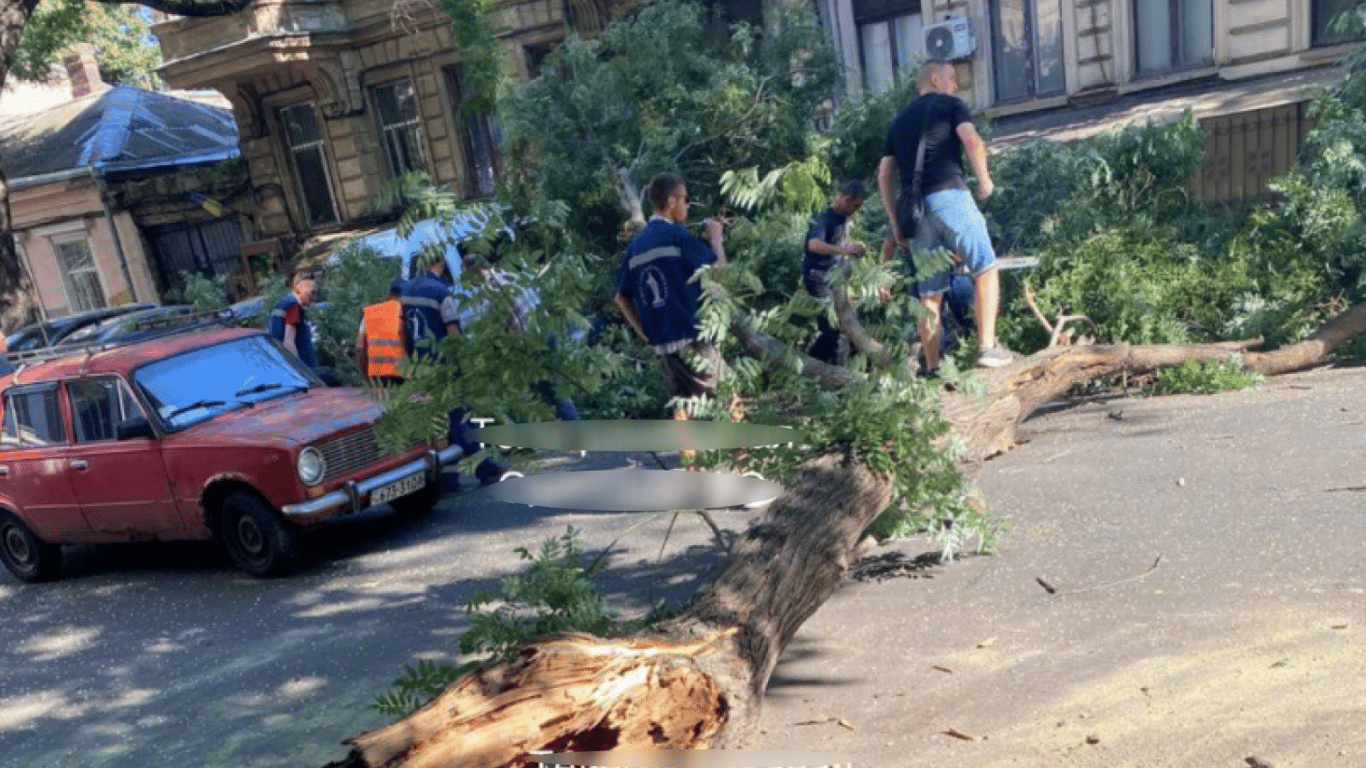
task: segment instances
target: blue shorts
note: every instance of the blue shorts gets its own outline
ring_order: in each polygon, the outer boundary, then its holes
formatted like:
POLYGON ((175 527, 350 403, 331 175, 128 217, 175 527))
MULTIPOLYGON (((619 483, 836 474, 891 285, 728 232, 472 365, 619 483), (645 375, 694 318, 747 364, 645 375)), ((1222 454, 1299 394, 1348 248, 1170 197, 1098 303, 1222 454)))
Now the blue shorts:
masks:
POLYGON ((949 289, 953 261, 942 256, 943 250, 958 256, 969 274, 975 277, 996 267, 996 259, 984 217, 967 190, 952 189, 933 193, 925 198, 924 216, 910 246, 912 256, 915 260, 913 267, 918 278, 916 285, 917 294, 922 297, 940 295, 949 289), (941 252, 938 258, 933 255, 936 250, 941 252))

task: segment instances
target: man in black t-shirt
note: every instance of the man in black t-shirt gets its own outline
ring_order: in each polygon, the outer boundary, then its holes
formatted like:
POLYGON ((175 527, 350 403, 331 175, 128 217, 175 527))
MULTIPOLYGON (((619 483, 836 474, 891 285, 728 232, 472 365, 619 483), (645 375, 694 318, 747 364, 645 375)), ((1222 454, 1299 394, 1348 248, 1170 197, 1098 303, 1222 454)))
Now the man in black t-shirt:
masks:
POLYGON ((962 162, 965 149, 978 182, 977 199, 984 200, 995 190, 988 168, 986 146, 973 125, 967 105, 953 94, 958 90, 954 65, 944 62, 928 62, 920 68, 919 97, 897 115, 891 125, 878 172, 879 189, 895 240, 917 263, 916 289, 926 313, 918 325, 926 371, 932 373, 938 369, 940 345, 940 307, 951 280, 952 262, 926 256, 941 248, 966 265, 975 287, 974 319, 979 343, 978 366, 996 367, 1010 363, 1013 354, 997 345, 996 322, 1000 298, 999 273, 985 220, 968 191, 962 162), (896 190, 899 177, 901 195, 911 194, 922 136, 925 140, 919 192, 924 196, 924 216, 916 233, 902 232, 896 190))
MULTIPOLYGON (((848 219, 858 211, 867 196, 867 190, 861 182, 855 180, 847 183, 829 206, 813 217, 807 232, 802 274, 803 284, 808 293, 819 299, 828 300, 831 294, 827 275, 845 257, 863 256, 867 250, 863 243, 850 242, 848 238, 848 219)), ((841 335, 838 327, 830 322, 824 309, 817 317, 819 335, 809 350, 810 356, 828 363, 839 364, 841 335)))

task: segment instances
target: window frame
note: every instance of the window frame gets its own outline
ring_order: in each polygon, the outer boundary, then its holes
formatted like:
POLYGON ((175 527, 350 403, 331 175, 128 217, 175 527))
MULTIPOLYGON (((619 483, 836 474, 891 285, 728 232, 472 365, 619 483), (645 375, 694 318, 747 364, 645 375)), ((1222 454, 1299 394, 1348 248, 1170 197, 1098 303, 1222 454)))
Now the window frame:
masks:
POLYGON ((1000 104, 1020 103, 1067 94, 1067 44, 1065 16, 1067 12, 1067 4, 1062 0, 1050 0, 1058 4, 1058 65, 1061 75, 1061 82, 1056 89, 1042 90, 1039 85, 1040 58, 1041 54, 1038 0, 1022 0, 1025 7, 1026 41, 1028 45, 1028 72, 1025 78, 1026 89, 1024 94, 1002 95, 1000 67, 1004 66, 1006 60, 997 49, 999 25, 1001 21, 1000 0, 988 0, 987 7, 988 24, 986 44, 991 56, 990 79, 993 103, 1000 104))
POLYGON ((866 93, 881 93, 888 89, 902 85, 902 77, 917 78, 919 74, 914 65, 925 59, 925 37, 926 17, 921 4, 914 0, 905 0, 900 3, 881 3, 876 11, 862 10, 853 2, 855 39, 858 43, 859 78, 866 93), (865 43, 865 28, 879 25, 884 26, 887 31, 887 42, 888 54, 891 59, 891 81, 879 87, 869 81, 869 52, 865 43), (899 45, 899 34, 897 30, 899 19, 918 16, 922 35, 905 48, 922 53, 917 61, 901 61, 903 45, 899 45))
POLYGON ((328 149, 328 140, 325 121, 321 119, 315 100, 308 99, 275 106, 274 116, 279 132, 280 140, 279 145, 289 165, 294 181, 294 192, 310 229, 340 224, 341 218, 328 149), (327 193, 331 216, 328 220, 314 219, 312 206, 309 201, 309 194, 299 163, 300 151, 316 151, 323 176, 323 188, 327 193), (297 145, 293 145, 286 113, 298 109, 309 109, 319 132, 317 138, 297 145))
MULTIPOLYGON (((412 78, 400 77, 373 85, 368 89, 374 116, 374 121, 389 178, 395 178, 411 171, 426 171, 428 160, 419 98, 412 78), (413 110, 411 116, 401 116, 399 121, 387 122, 380 91, 406 85, 410 93, 413 110), (391 141, 406 132, 416 156, 414 167, 404 167, 397 156, 398 151, 391 141)), ((401 103, 400 99, 394 98, 395 103, 401 103)))
POLYGON ((1181 40, 1185 22, 1180 11, 1182 0, 1166 0, 1170 17, 1166 34, 1171 64, 1163 69, 1142 69, 1140 58, 1142 49, 1140 38, 1147 28, 1138 21, 1139 5, 1143 0, 1136 0, 1130 4, 1129 21, 1133 30, 1132 68, 1133 78, 1137 80, 1160 78, 1183 72, 1207 67, 1214 63, 1216 39, 1214 20, 1215 9, 1213 0, 1208 1, 1208 10, 1210 17, 1210 45, 1208 53, 1205 57, 1190 61, 1181 61, 1181 40))
POLYGON ((105 308, 109 305, 103 277, 99 269, 99 261, 83 227, 78 231, 71 231, 51 234, 47 238, 52 251, 55 264, 62 275, 61 283, 68 310, 73 313, 105 308), (83 274, 93 274, 98 304, 94 306, 78 306, 76 299, 79 292, 72 279, 76 272, 67 265, 62 248, 74 244, 81 244, 90 260, 90 268, 79 270, 83 274))
MULTIPOLYGON (((1351 43, 1361 40, 1362 36, 1345 36, 1330 32, 1329 28, 1336 17, 1323 20, 1322 36, 1320 33, 1320 20, 1325 11, 1323 7, 1329 0, 1309 0, 1309 44, 1311 48, 1326 47, 1351 43)), ((1361 0, 1356 0, 1356 4, 1348 9, 1338 12, 1339 15, 1366 3, 1361 0)))
POLYGON ((461 157, 465 172, 464 187, 468 198, 482 198, 491 196, 504 175, 504 164, 501 129, 494 114, 478 113, 467 117, 462 114, 464 95, 463 68, 457 63, 441 67, 451 109, 450 116, 460 137, 461 157), (487 147, 488 161, 486 166, 475 142, 475 132, 482 136, 487 147))

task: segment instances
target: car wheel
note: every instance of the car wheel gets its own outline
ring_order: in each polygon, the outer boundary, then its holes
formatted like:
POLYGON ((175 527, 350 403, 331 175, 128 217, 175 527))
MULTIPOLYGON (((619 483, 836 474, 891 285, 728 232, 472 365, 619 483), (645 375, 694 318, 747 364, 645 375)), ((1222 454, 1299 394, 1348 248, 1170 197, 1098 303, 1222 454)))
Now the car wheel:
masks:
POLYGON ((413 518, 425 515, 431 511, 441 498, 440 482, 431 482, 418 491, 401 498, 393 500, 390 504, 400 516, 413 518))
POLYGON ((41 541, 17 516, 7 512, 0 512, 0 555, 6 567, 21 581, 33 583, 51 580, 59 575, 61 564, 61 546, 41 541))
POLYGON ((239 568, 252 576, 265 577, 283 574, 294 565, 297 551, 297 534, 295 529, 285 521, 260 497, 248 491, 236 491, 226 496, 221 505, 219 520, 219 534, 224 545, 239 568))

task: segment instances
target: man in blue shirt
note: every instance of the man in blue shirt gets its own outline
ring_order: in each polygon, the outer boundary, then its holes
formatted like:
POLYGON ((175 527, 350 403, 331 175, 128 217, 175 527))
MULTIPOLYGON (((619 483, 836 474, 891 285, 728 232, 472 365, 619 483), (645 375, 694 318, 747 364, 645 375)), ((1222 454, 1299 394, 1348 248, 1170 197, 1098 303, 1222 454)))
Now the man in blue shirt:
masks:
MULTIPOLYGON (((721 364, 719 352, 712 344, 698 340, 698 310, 700 303, 700 284, 690 281, 696 271, 707 265, 726 266, 722 222, 710 218, 705 224, 706 243, 686 229, 690 199, 683 178, 671 173, 661 173, 650 182, 648 195, 655 214, 631 241, 615 278, 615 302, 636 333, 652 346, 659 360, 670 398, 686 398, 705 395, 713 398, 721 364), (684 358, 684 349, 700 358, 696 367, 684 358)), ((687 420, 685 407, 675 406, 674 419, 687 420)))
MULTIPOLYGON (((459 312, 454 301, 452 287, 446 280, 447 265, 440 249, 423 250, 415 258, 422 271, 405 285, 402 293, 403 331, 405 351, 421 360, 431 361, 438 358, 436 344, 449 335, 460 334, 459 312)), ((459 407, 448 414, 448 438, 452 444, 460 446, 467 458, 482 451, 481 444, 466 437, 464 433, 471 428, 466 420, 467 410, 459 407)), ((490 457, 485 457, 475 469, 476 477, 482 485, 488 485, 506 478, 521 476, 518 472, 508 470, 490 457)), ((445 475, 442 480, 448 489, 459 490, 458 476, 445 475)))
POLYGON ((312 331, 303 309, 312 303, 317 294, 317 281, 313 273, 301 271, 293 275, 291 291, 283 296, 274 306, 268 320, 268 333, 292 352, 308 367, 317 371, 319 366, 313 344, 312 331))
MULTIPOLYGON (((858 211, 867 196, 867 190, 861 182, 855 180, 847 183, 829 206, 814 216, 807 232, 802 274, 803 286, 810 295, 827 302, 831 296, 829 273, 846 257, 862 257, 867 251, 866 245, 848 240, 848 219, 858 211)), ((817 318, 819 333, 816 340, 809 349, 809 354, 816 359, 832 364, 840 364, 841 333, 839 328, 828 320, 823 307, 817 318)))

